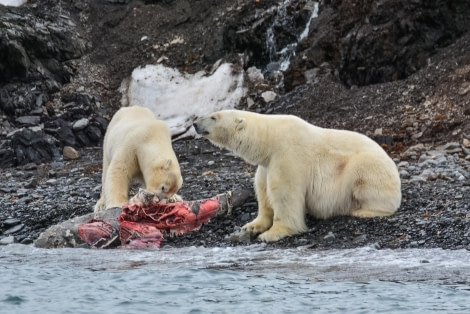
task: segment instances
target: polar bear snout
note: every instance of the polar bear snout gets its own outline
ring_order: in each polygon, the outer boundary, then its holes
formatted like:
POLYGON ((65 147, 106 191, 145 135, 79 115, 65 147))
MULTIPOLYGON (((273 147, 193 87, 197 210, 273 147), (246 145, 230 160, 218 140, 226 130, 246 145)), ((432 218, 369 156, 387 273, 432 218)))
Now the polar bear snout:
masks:
POLYGON ((200 119, 193 123, 193 125, 195 129, 198 134, 204 136, 209 134, 209 132, 204 126, 203 120, 201 119, 200 119))

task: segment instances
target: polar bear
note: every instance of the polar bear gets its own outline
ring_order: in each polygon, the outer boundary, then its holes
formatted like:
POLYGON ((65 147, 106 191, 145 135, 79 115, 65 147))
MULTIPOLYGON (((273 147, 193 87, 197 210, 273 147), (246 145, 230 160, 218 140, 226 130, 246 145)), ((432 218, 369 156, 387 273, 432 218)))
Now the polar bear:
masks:
POLYGON ((133 179, 137 179, 147 191, 154 193, 160 199, 172 198, 181 187, 183 182, 177 158, 172 147, 170 129, 165 122, 157 120, 152 112, 147 108, 136 106, 120 108, 112 118, 105 134, 103 145, 103 156, 102 189, 101 196, 95 206, 95 212, 113 207, 120 207, 128 201, 128 195, 133 179))
POLYGON ((305 214, 310 214, 317 218, 325 219, 337 215, 351 215, 357 217, 374 217, 391 215, 399 208, 401 201, 401 184, 397 167, 393 161, 379 145, 367 136, 351 131, 321 128, 308 123, 300 118, 289 115, 266 115, 236 110, 222 110, 201 118, 194 123, 195 131, 217 146, 230 150, 250 163, 258 166, 255 178, 255 190, 259 207, 257 218, 243 226, 242 230, 258 234, 260 240, 269 242, 306 231, 305 214))

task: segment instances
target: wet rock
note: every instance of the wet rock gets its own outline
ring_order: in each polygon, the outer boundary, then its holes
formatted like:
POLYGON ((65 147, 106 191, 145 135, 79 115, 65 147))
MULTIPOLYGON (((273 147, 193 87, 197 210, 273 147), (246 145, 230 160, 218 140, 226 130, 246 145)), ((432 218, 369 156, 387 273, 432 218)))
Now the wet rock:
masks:
POLYGON ((232 16, 226 21, 223 37, 224 49, 237 53, 245 53, 250 56, 248 66, 255 66, 259 68, 264 68, 269 64, 274 64, 279 61, 279 67, 284 53, 289 54, 295 54, 294 50, 298 39, 304 30, 309 20, 312 13, 310 10, 304 10, 304 4, 294 1, 285 3, 278 6, 273 6, 269 3, 260 2, 252 2, 239 11, 234 12, 232 16), (245 14, 249 11, 253 11, 258 9, 259 14, 253 15, 245 14))

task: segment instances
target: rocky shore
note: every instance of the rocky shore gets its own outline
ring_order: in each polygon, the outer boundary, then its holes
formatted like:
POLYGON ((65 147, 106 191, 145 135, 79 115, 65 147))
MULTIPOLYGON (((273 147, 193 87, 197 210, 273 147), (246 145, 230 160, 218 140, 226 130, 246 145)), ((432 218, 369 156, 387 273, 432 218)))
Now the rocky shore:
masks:
MULTIPOLYGON (((159 63, 190 73, 209 69, 219 59, 236 64, 245 71, 254 66, 261 69, 264 77, 255 83, 247 79, 247 93, 238 108, 271 114, 284 113, 297 115, 318 126, 354 130, 370 136, 382 145, 399 167, 402 180, 403 203, 398 212, 391 217, 368 219, 338 217, 326 220, 308 219, 309 232, 270 244, 266 247, 290 247, 307 246, 313 249, 349 248, 364 246, 380 248, 425 248, 470 249, 470 5, 466 1, 426 3, 422 1, 369 1, 356 5, 349 1, 320 1, 317 19, 310 19, 316 3, 308 1, 290 1, 282 8, 276 1, 220 1, 215 5, 200 1, 62 1, 39 0, 18 8, 0 7, 0 201, 0 244, 15 242, 31 244, 48 226, 91 212, 100 192, 101 176, 101 141, 110 118, 117 109, 121 98, 120 83, 138 66, 159 63), (280 71, 281 61, 270 56, 266 45, 268 28, 277 39, 273 49, 278 52, 294 38, 300 41, 294 47, 288 69, 280 71)), ((180 193, 186 200, 206 198, 230 190, 252 188, 255 168, 202 139, 186 138, 173 142, 180 162, 184 183, 180 193)), ((232 212, 231 216, 218 217, 200 229, 183 236, 165 238, 163 244, 177 247, 246 245, 257 240, 235 235, 241 226, 256 217, 257 205, 254 198, 232 212)))
MULTIPOLYGON (((373 246, 379 248, 421 248, 470 249, 470 162, 460 156, 467 156, 459 145, 446 145, 427 151, 419 145, 408 150, 403 159, 396 159, 403 181, 403 204, 395 215, 385 218, 363 219, 348 217, 338 217, 326 220, 309 219, 309 232, 268 245, 268 247, 285 247, 308 246, 315 249, 348 248, 363 246, 373 246)), ((60 161, 37 166, 32 164, 17 168, 2 170, 3 181, 0 187, 3 208, 1 212, 2 243, 18 242, 27 244, 31 243, 50 225, 91 212, 94 204, 99 196, 101 176, 101 151, 97 149, 84 149, 77 161, 60 161)), ((186 199, 203 199, 225 191, 251 188, 255 168, 227 152, 214 147, 205 140, 186 140, 175 143, 175 150, 180 161, 185 182, 180 194, 186 199)), ((242 225, 257 216, 257 205, 254 199, 233 210, 230 216, 218 217, 199 229, 182 236, 165 238, 163 245, 180 246, 220 246, 243 245, 253 243, 256 239, 235 236, 242 225)))

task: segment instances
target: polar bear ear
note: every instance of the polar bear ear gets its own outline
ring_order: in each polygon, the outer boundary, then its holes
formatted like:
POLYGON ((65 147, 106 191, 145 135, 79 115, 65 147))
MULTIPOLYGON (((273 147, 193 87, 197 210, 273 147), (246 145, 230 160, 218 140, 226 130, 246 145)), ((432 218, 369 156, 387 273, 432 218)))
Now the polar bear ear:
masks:
POLYGON ((246 122, 244 118, 236 118, 235 120, 236 126, 236 130, 240 131, 241 130, 245 128, 246 122))

